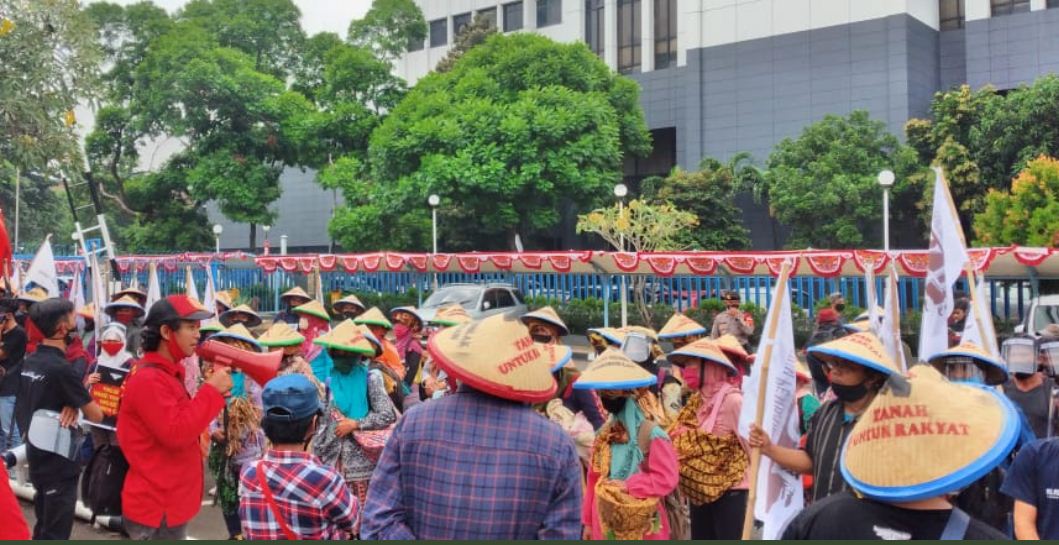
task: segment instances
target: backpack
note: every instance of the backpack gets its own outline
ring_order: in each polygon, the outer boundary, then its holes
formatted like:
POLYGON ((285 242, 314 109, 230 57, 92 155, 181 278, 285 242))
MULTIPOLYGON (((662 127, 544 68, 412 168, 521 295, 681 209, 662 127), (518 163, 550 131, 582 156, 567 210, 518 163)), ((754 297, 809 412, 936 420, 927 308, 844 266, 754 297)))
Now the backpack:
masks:
POLYGON ((96 516, 116 516, 122 514, 122 490, 129 465, 120 448, 113 445, 105 444, 95 450, 86 468, 81 484, 81 496, 87 507, 93 512, 93 523, 96 516))

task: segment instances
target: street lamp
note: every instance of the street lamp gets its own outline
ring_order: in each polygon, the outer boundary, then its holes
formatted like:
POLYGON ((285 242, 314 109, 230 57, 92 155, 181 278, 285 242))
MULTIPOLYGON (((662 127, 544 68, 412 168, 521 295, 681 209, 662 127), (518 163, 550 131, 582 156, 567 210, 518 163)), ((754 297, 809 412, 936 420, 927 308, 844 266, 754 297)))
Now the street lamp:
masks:
POLYGON ((884 250, 888 252, 890 248, 889 239, 889 191, 895 181, 895 175, 893 171, 887 169, 880 172, 877 177, 877 181, 883 190, 883 228, 884 250))
POLYGON ((431 194, 427 201, 432 211, 432 230, 433 252, 435 255, 438 251, 437 244, 437 208, 440 203, 440 197, 436 194, 431 194))
POLYGON ((270 244, 268 236, 271 226, 269 225, 263 225, 262 228, 264 234, 263 249, 263 255, 269 255, 270 251, 270 244))
MULTIPOLYGON (((626 275, 622 273, 620 284, 620 293, 621 323, 623 328, 628 326, 627 313, 627 298, 626 275)), ((624 216, 624 199, 628 193, 628 189, 625 184, 619 183, 614 186, 613 191, 614 196, 618 199, 619 209, 619 220, 624 216)), ((620 234, 620 251, 625 252, 625 239, 623 230, 620 234)))
POLYGON ((215 252, 219 254, 220 252, 220 237, 223 231, 223 227, 219 224, 215 224, 212 229, 213 233, 215 237, 215 252))

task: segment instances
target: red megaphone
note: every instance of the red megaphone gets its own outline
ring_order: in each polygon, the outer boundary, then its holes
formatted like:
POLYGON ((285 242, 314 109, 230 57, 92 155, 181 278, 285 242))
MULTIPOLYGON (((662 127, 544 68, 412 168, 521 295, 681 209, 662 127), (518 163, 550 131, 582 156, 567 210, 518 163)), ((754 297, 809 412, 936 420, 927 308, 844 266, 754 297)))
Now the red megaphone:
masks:
POLYGON ((265 353, 258 353, 240 349, 216 340, 208 340, 197 347, 196 354, 203 360, 217 365, 234 368, 242 371, 259 385, 263 386, 277 375, 283 355, 281 351, 265 353))

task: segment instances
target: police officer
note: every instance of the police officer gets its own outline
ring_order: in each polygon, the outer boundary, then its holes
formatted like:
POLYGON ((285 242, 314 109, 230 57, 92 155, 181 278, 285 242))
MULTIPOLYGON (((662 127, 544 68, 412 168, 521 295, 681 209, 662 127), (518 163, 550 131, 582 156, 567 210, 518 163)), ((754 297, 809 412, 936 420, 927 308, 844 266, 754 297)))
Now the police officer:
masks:
POLYGON ((716 339, 726 334, 730 334, 737 338, 744 347, 749 346, 749 337, 753 332, 753 327, 746 322, 743 313, 739 310, 740 298, 738 292, 727 290, 722 293, 721 299, 726 309, 715 317, 712 325, 711 338, 716 339))

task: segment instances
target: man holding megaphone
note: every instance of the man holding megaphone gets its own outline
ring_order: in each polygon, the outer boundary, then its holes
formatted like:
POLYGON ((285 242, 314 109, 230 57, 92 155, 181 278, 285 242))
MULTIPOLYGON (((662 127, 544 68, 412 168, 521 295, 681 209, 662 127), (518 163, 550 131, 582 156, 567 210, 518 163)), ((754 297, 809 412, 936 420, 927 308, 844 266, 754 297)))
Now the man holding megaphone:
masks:
POLYGON ((193 354, 199 339, 199 321, 213 316, 200 303, 184 295, 172 295, 158 301, 151 306, 144 323, 142 347, 145 353, 127 380, 119 412, 117 434, 130 466, 122 494, 123 514, 128 534, 134 539, 186 539, 186 524, 199 512, 203 490, 203 468, 199 437, 225 405, 224 396, 232 387, 232 380, 227 368, 219 368, 204 383, 193 398, 189 397, 183 383, 184 369, 180 360, 193 354))

